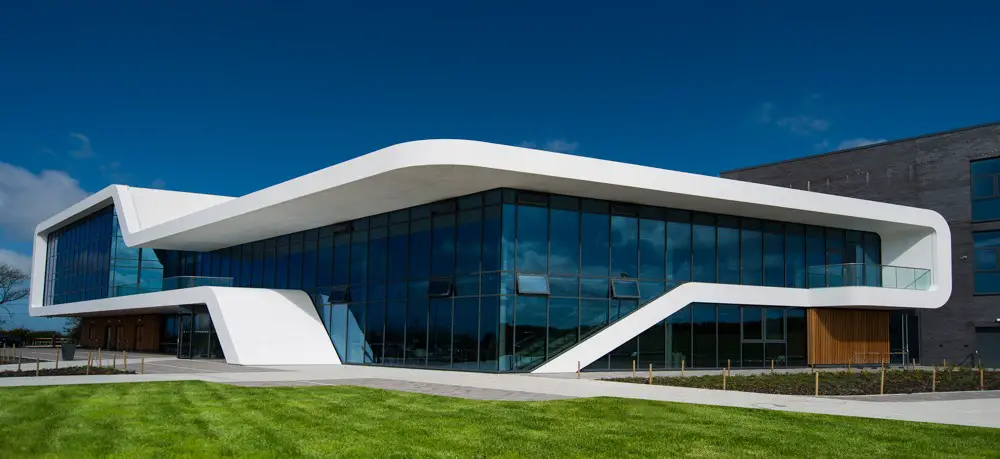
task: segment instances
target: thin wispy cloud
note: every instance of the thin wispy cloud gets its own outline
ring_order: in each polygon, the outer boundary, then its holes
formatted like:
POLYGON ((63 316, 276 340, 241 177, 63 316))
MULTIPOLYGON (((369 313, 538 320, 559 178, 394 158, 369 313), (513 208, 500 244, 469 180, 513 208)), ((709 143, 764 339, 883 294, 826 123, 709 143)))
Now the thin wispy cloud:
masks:
POLYGON ((563 153, 573 153, 579 148, 580 144, 576 142, 569 141, 561 138, 559 139, 551 139, 546 141, 540 145, 534 141, 523 141, 520 145, 521 147, 530 148, 563 153))
POLYGON ((76 146, 68 151, 69 155, 76 159, 86 159, 94 157, 95 155, 90 138, 82 133, 71 132, 69 135, 71 139, 76 145, 76 146))
POLYGON ((756 120, 762 124, 769 124, 771 121, 771 115, 774 109, 774 103, 770 102, 763 102, 760 106, 756 115, 756 120))
POLYGON ((781 118, 776 121, 777 125, 790 131, 796 134, 809 134, 815 132, 823 132, 828 130, 832 123, 826 119, 803 115, 797 115, 781 118))
POLYGON ((880 139, 858 138, 844 140, 838 145, 837 149, 839 150, 853 148, 886 142, 888 139, 880 139))

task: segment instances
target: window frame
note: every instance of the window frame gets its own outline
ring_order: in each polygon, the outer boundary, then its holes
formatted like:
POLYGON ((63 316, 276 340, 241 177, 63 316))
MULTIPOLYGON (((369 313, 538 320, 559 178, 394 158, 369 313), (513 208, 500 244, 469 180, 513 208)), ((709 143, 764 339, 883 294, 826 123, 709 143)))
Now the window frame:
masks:
POLYGON ((614 278, 610 279, 611 285, 611 292, 612 299, 633 299, 637 300, 641 299, 641 291, 638 279, 626 278, 614 278), (635 295, 628 294, 627 292, 619 293, 618 288, 615 286, 619 283, 627 283, 635 286, 635 295))
POLYGON ((543 274, 525 273, 516 273, 516 282, 517 294, 522 295, 526 295, 547 296, 551 294, 551 290, 548 276, 543 274), (525 288, 524 281, 521 279, 541 280, 544 285, 544 290, 529 288, 525 288))

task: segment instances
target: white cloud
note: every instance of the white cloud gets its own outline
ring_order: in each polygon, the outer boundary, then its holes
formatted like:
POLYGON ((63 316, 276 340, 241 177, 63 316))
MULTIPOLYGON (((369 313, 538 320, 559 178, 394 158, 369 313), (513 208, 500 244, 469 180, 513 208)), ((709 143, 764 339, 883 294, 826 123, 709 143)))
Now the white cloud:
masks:
POLYGON ((879 139, 857 138, 852 139, 848 139, 841 142, 840 143, 837 148, 839 150, 859 147, 869 145, 885 142, 888 140, 886 139, 879 139))
POLYGON ((782 118, 777 120, 776 124, 781 127, 785 128, 796 134, 808 134, 814 132, 822 132, 827 130, 831 124, 828 120, 804 115, 797 115, 782 118))
POLYGON ((20 253, 5 249, 0 249, 0 264, 5 264, 22 271, 27 274, 30 273, 31 263, 31 257, 20 253))
POLYGON ((69 134, 71 139, 78 143, 77 148, 69 150, 69 154, 76 159, 86 159, 95 156, 90 139, 85 134, 73 132, 69 134))
POLYGON ((152 180, 151 187, 154 188, 161 189, 165 188, 166 184, 164 180, 159 178, 152 180))
POLYGON ((540 147, 535 141, 523 141, 519 146, 527 148, 539 149, 556 152, 567 153, 574 153, 579 147, 579 142, 572 142, 565 139, 553 139, 545 141, 540 147))
POLYGON ((23 168, 0 161, 0 231, 12 240, 21 241, 31 240, 34 229, 38 223, 90 195, 80 187, 78 181, 62 171, 46 170, 37 175, 23 168))
POLYGON ((774 108, 774 103, 770 102, 763 102, 758 111, 756 118, 760 123, 765 124, 769 124, 771 121, 771 114, 774 108))

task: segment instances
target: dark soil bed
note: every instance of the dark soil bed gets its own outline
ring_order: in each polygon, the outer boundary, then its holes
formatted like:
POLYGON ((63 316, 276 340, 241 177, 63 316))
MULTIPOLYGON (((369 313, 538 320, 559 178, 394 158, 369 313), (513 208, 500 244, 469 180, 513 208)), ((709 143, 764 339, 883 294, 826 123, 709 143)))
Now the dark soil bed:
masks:
MULTIPOLYGON (((899 394, 929 392, 964 391, 980 390, 980 370, 953 368, 937 371, 936 388, 932 386, 933 373, 929 370, 885 370, 885 394, 899 394)), ((815 395, 815 373, 779 373, 754 375, 733 375, 726 378, 726 390, 789 395, 815 395)), ((819 395, 871 395, 880 393, 881 375, 879 370, 856 370, 819 373, 819 395)), ((653 377, 653 385, 660 385, 712 389, 722 389, 722 373, 718 375, 683 377, 653 377)), ((983 375, 983 389, 988 390, 1000 390, 1000 371, 986 370, 983 375)), ((609 378, 610 381, 645 384, 649 384, 649 378, 609 378)))
MULTIPOLYGON (((66 367, 57 369, 39 369, 37 376, 71 376, 84 375, 88 374, 86 367, 66 367)), ((90 376, 91 375, 135 374, 135 371, 126 371, 105 367, 91 367, 89 371, 90 376)), ((36 376, 35 368, 22 367, 22 371, 0 371, 0 378, 7 377, 25 377, 36 376)))

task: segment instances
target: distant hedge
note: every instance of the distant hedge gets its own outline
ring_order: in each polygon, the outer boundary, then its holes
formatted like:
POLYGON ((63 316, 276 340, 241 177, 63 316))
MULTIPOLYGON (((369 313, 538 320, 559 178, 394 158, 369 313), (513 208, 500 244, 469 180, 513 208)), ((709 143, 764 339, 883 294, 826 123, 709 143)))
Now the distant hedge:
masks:
MULTIPOLYGON (((726 378, 726 390, 789 395, 814 395, 815 374, 811 373, 777 373, 773 374, 733 375, 726 378)), ((880 370, 854 370, 848 371, 820 371, 819 395, 871 395, 880 393, 880 370)), ((897 394, 931 392, 933 371, 922 370, 885 370, 885 394, 897 394)), ((936 392, 980 390, 980 370, 954 367, 937 371, 936 392)), ((653 385, 659 385, 712 389, 722 389, 722 374, 715 375, 684 377, 653 377, 653 385)), ((986 370, 983 375, 985 390, 1000 390, 1000 371, 986 370)), ((611 381, 648 384, 650 379, 640 377, 607 379, 611 381)))

